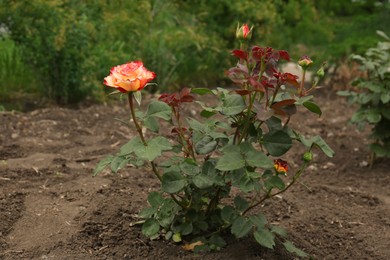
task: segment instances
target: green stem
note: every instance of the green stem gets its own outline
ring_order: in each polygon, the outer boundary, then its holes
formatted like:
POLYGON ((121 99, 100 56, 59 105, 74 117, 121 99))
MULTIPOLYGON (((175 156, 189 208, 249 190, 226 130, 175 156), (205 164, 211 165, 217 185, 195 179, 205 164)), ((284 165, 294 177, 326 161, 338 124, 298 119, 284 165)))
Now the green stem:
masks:
POLYGON ((262 203, 267 199, 271 198, 279 194, 283 193, 289 189, 298 179, 303 172, 307 165, 307 162, 304 162, 301 167, 294 176, 293 179, 290 184, 285 187, 284 189, 272 194, 271 193, 272 189, 270 189, 264 197, 257 202, 246 209, 242 214, 243 215, 244 215, 252 209, 256 207, 262 203))
POLYGON ((303 71, 302 78, 300 86, 298 93, 301 98, 303 94, 304 93, 302 93, 304 89, 305 77, 306 73, 306 69, 303 69, 303 71))
POLYGON ((239 144, 240 144, 245 137, 246 139, 248 129, 250 124, 251 120, 250 121, 253 105, 253 104, 257 94, 257 92, 256 92, 251 96, 250 97, 250 102, 247 111, 246 119, 245 123, 244 128, 240 137, 238 145, 239 144))
MULTIPOLYGON (((128 99, 129 97, 129 104, 130 108, 131 116, 133 119, 134 124, 136 129, 137 129, 138 134, 141 139, 142 143, 146 146, 148 146, 148 144, 145 139, 143 132, 142 134, 142 129, 139 123, 138 122, 137 118, 135 115, 134 105, 133 98, 133 92, 129 92, 128 99)), ((154 174, 160 181, 162 184, 162 178, 158 171, 155 163, 153 162, 155 161, 151 161, 150 164, 152 167, 153 172, 154 174)), ((175 203, 184 209, 187 209, 187 206, 182 203, 172 194, 170 194, 171 197, 175 203)))
POLYGON ((189 154, 196 162, 196 157, 193 148, 188 143, 184 135, 184 131, 183 133, 180 117, 180 114, 178 113, 174 107, 172 107, 173 113, 177 122, 179 135, 182 145, 185 150, 186 153, 189 154))
POLYGON ((280 87, 279 83, 275 89, 272 99, 270 103, 272 105, 274 102, 277 94, 280 88, 280 87))
MULTIPOLYGON (((137 131, 139 135, 141 140, 145 146, 149 146, 148 145, 144 137, 141 126, 140 125, 137 120, 135 113, 133 98, 133 92, 129 92, 128 95, 129 106, 130 108, 132 118, 137 131)), ((155 163, 153 162, 155 161, 150 161, 150 163, 154 174, 159 180, 161 184, 162 182, 162 178, 159 173, 155 163)), ((186 208, 188 207, 179 201, 177 199, 173 194, 170 194, 171 198, 181 207, 184 209, 188 209, 186 208)))
MULTIPOLYGON (((133 98, 133 92, 129 92, 128 97, 129 105, 131 113, 132 118, 137 131, 140 138, 144 146, 148 146, 143 134, 142 129, 136 117, 135 112, 133 98)), ((153 172, 155 175, 160 181, 161 183, 162 179, 162 178, 158 172, 157 168, 154 162, 152 161, 151 160, 151 164, 153 172)))

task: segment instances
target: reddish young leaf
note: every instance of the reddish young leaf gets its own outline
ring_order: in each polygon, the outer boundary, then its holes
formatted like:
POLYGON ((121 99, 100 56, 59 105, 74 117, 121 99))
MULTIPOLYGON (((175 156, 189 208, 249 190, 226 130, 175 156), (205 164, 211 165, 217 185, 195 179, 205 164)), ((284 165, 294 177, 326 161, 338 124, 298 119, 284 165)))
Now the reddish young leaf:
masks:
POLYGON ((249 85, 252 86, 255 91, 260 92, 265 92, 265 88, 264 85, 259 82, 258 82, 257 78, 253 77, 250 77, 248 80, 249 85))
POLYGON ((251 93, 251 91, 242 89, 238 89, 233 91, 242 96, 243 96, 247 95, 251 93))
POLYGON ((237 57, 238 58, 246 60, 248 58, 248 54, 247 52, 242 50, 237 49, 232 51, 233 56, 237 57))
POLYGON ((284 50, 279 50, 279 52, 280 58, 281 58, 287 61, 290 61, 290 57, 288 52, 284 50))
POLYGON ((295 104, 296 100, 292 99, 288 99, 277 102, 271 105, 271 107, 274 111, 276 115, 277 114, 281 116, 290 116, 296 113, 296 106, 295 104))
POLYGON ((275 103, 271 105, 271 108, 279 108, 290 105, 292 105, 297 101, 294 99, 286 99, 275 103))

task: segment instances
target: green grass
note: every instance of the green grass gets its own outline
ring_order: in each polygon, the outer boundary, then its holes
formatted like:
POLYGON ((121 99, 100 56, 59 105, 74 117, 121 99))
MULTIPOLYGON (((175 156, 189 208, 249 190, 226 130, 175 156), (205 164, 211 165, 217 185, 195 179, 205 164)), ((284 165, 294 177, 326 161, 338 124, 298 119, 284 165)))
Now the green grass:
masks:
POLYGON ((25 93, 30 93, 35 91, 36 81, 30 69, 23 61, 22 53, 20 49, 15 44, 11 39, 7 38, 0 38, 0 102, 4 102, 12 99, 13 95, 25 93))

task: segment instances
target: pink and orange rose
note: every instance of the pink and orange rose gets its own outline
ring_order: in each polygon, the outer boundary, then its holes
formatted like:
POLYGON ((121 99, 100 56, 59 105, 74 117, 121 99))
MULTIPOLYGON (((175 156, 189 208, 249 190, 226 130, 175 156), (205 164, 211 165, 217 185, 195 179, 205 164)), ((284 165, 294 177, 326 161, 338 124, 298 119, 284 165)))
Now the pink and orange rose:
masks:
POLYGON ((128 63, 124 64, 113 67, 110 72, 110 75, 104 78, 104 84, 110 87, 115 88, 124 93, 129 92, 133 92, 142 90, 145 86, 145 85, 156 77, 155 73, 147 70, 143 65, 142 61, 135 61, 128 63))

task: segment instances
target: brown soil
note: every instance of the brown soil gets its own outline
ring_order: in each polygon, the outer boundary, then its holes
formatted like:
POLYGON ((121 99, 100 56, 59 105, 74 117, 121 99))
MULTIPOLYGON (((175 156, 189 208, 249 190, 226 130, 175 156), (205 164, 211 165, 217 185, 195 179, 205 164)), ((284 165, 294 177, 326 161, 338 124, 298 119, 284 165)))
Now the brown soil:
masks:
MULTIPOLYGON (((219 252, 199 255, 184 251, 181 246, 163 240, 151 241, 142 235, 139 226, 130 226, 139 210, 146 205, 147 192, 160 187, 147 168, 137 169, 129 167, 115 175, 106 171, 93 179, 92 172, 99 159, 108 154, 113 153, 136 132, 113 118, 128 118, 126 104, 115 103, 108 105, 94 105, 80 109, 46 108, 24 113, 14 112, 0 112, 0 259, 292 259, 297 258, 279 246, 273 251, 262 248, 249 238, 240 240, 228 237, 228 245, 219 252)), ((336 152, 335 158, 328 158, 319 151, 315 152, 315 161, 306 172, 300 183, 284 194, 262 205, 259 209, 267 215, 268 220, 285 228, 294 244, 308 253, 316 259, 390 259, 390 174, 388 161, 382 160, 369 167, 367 140, 368 132, 358 132, 355 127, 346 123, 355 110, 342 99, 333 96, 316 99, 323 109, 323 116, 319 118, 308 113, 294 119, 301 132, 309 136, 321 134, 336 152)), ((287 157, 293 168, 301 160, 291 152, 287 157)))

